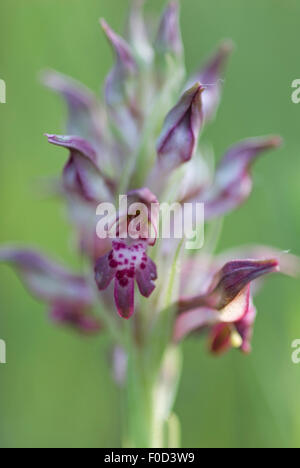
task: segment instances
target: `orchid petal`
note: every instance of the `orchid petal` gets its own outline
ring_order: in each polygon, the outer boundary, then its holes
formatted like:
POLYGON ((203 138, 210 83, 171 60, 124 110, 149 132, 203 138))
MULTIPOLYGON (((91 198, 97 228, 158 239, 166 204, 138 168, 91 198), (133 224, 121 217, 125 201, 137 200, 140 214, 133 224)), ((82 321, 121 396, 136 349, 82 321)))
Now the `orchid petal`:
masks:
POLYGON ((177 318, 175 324, 174 334, 174 338, 175 342, 180 341, 190 334, 212 325, 219 321, 219 316, 218 312, 213 309, 207 308, 199 308, 180 314, 177 318))
POLYGON ((232 323, 242 319, 246 314, 248 310, 250 301, 250 285, 247 285, 242 291, 238 293, 236 297, 235 297, 219 311, 220 316, 220 320, 225 323, 232 323))
POLYGON ((270 260, 238 260, 227 263, 219 272, 215 274, 208 292, 191 298, 181 299, 178 304, 179 312, 182 312, 205 306, 211 307, 220 311, 225 310, 225 315, 232 312, 230 309, 225 309, 246 287, 249 284, 254 280, 266 274, 279 271, 279 265, 276 259, 270 260))
POLYGON ((50 303, 59 302, 91 305, 93 301, 93 295, 84 277, 70 273, 62 267, 50 261, 45 257, 35 251, 27 249, 20 249, 12 247, 0 248, 0 261, 7 263, 15 267, 21 278, 33 295, 42 300, 50 303))
POLYGON ((115 273, 115 269, 110 266, 110 261, 109 254, 108 254, 100 258, 99 259, 95 266, 95 279, 99 290, 103 290, 107 288, 114 277, 115 273))
POLYGON ((155 288, 154 282, 157 278, 157 269, 155 263, 148 257, 147 260, 136 272, 136 280, 141 294, 145 297, 149 297, 152 293, 155 288))
POLYGON ((205 203, 205 214, 207 220, 220 216, 228 212, 233 210, 243 203, 250 195, 252 188, 252 180, 249 171, 251 166, 260 153, 267 150, 279 147, 282 140, 278 137, 266 137, 246 140, 231 148, 226 154, 217 168, 215 179, 213 185, 201 197, 201 201, 205 203))
POLYGON ((236 248, 230 249, 226 251, 219 255, 216 259, 216 265, 220 266, 224 264, 232 259, 249 259, 249 258, 261 260, 265 260, 269 258, 277 258, 279 262, 280 266, 280 272, 285 275, 293 277, 299 277, 300 273, 300 259, 295 255, 283 250, 274 247, 262 245, 257 245, 247 245, 236 248))
POLYGON ((76 136, 68 136, 54 135, 46 134, 49 143, 69 149, 70 153, 69 159, 64 169, 63 178, 64 187, 68 192, 78 194, 84 199, 88 201, 100 202, 111 198, 111 193, 109 189, 113 183, 108 178, 104 177, 99 168, 96 161, 96 153, 93 147, 88 141, 76 136))
POLYGON ((159 214, 160 206, 157 198, 148 188, 144 187, 144 188, 133 190, 127 193, 128 203, 131 205, 136 203, 144 205, 147 209, 148 217, 142 224, 146 224, 145 229, 141 229, 141 238, 147 240, 150 245, 154 245, 158 236, 159 222, 159 214))
POLYGON ((232 346, 231 341, 231 335, 232 331, 230 325, 223 323, 218 323, 212 328, 210 336, 210 345, 209 347, 211 352, 217 355, 219 355, 231 349, 232 346))
POLYGON ((115 285, 114 294, 116 304, 119 315, 123 318, 128 319, 133 315, 134 311, 134 279, 126 278, 115 281, 115 285))

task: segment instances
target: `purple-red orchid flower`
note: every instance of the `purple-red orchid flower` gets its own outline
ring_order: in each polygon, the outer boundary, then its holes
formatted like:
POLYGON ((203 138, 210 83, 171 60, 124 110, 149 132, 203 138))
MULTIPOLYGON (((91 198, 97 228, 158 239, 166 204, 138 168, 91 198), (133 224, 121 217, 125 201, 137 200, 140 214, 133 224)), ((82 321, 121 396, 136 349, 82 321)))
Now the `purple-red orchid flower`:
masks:
POLYGON ((224 70, 233 47, 230 41, 223 42, 205 66, 186 80, 183 43, 181 37, 178 1, 169 1, 156 27, 143 13, 143 0, 133 0, 127 24, 127 37, 121 37, 103 20, 99 21, 115 56, 115 62, 106 79, 102 99, 77 82, 54 71, 44 72, 43 82, 62 97, 68 106, 68 123, 61 135, 47 134, 48 143, 67 149, 68 157, 60 178, 53 186, 66 205, 68 217, 74 227, 78 252, 85 273, 77 275, 54 263, 35 251, 11 246, 0 248, 0 261, 13 266, 31 293, 47 304, 51 320, 86 334, 96 334, 105 329, 113 340, 115 379, 122 385, 126 383, 134 424, 129 420, 130 434, 126 434, 126 444, 133 447, 146 446, 152 448, 162 434, 169 444, 174 439, 176 420, 170 417, 180 369, 180 350, 177 344, 191 335, 206 331, 209 338, 209 350, 218 355, 233 347, 250 353, 256 311, 252 299, 266 275, 280 270, 286 274, 300 274, 299 258, 272 248, 258 246, 236 249, 215 255, 223 217, 237 208, 249 198, 253 185, 251 169, 256 159, 266 151, 280 147, 281 139, 277 136, 246 139, 230 147, 215 168, 212 147, 200 141, 202 130, 215 116, 220 102, 224 70), (185 241, 206 224, 205 248, 200 249, 201 241, 188 252, 184 251, 185 241), (205 218, 198 219, 198 213, 204 204, 205 218), (131 320, 129 326, 118 317, 131 320), (150 429, 155 426, 155 438, 150 429))
POLYGON ((252 329, 256 314, 250 292, 250 283, 256 279, 267 274, 279 271, 279 265, 277 260, 241 260, 227 263, 222 269, 215 274, 206 293, 190 298, 181 299, 177 306, 179 314, 175 325, 174 338, 177 342, 191 333, 207 328, 211 328, 211 350, 218 353, 230 348, 233 343, 244 351, 250 351, 250 339, 252 335, 252 329))
POLYGON ((181 32, 179 22, 179 7, 177 2, 171 1, 167 6, 165 10, 162 15, 160 23, 157 37, 155 47, 158 56, 163 55, 170 54, 175 56, 181 58, 183 54, 183 45, 181 36, 181 32))
MULTIPOLYGON (((186 80, 184 70, 184 51, 180 28, 178 3, 174 0, 168 3, 154 32, 143 14, 143 0, 134 0, 127 24, 127 38, 122 38, 103 20, 99 21, 115 55, 115 62, 106 79, 103 102, 95 94, 74 80, 53 71, 45 72, 43 78, 45 84, 64 98, 69 111, 66 135, 46 134, 50 143, 68 150, 68 159, 57 187, 66 203, 68 215, 75 228, 80 253, 87 257, 91 271, 87 277, 72 275, 33 252, 16 249, 0 250, 0 259, 13 264, 33 293, 49 304, 52 318, 61 323, 68 323, 84 331, 98 331, 101 325, 91 312, 100 295, 108 313, 113 314, 116 307, 120 316, 129 319, 136 309, 135 322, 139 321, 140 301, 135 301, 135 282, 142 296, 148 298, 150 309, 156 311, 148 322, 154 327, 159 318, 163 295, 174 298, 168 282, 175 285, 177 249, 180 239, 175 243, 168 239, 158 240, 160 233, 160 205, 175 203, 181 207, 188 202, 193 209, 198 203, 204 203, 205 222, 222 217, 245 202, 252 190, 251 166, 261 153, 280 146, 281 140, 278 136, 247 139, 230 148, 214 170, 199 142, 202 128, 215 116, 221 97, 223 72, 233 47, 230 41, 224 41, 206 65, 186 80), (112 203, 116 214, 108 223, 108 236, 98 236, 98 205, 102 203, 112 203), (126 194, 129 206, 114 208, 118 200, 126 194), (94 297, 94 286, 101 291, 94 297)), ((249 287, 250 282, 278 269, 278 258, 282 259, 283 271, 289 262, 276 251, 272 260, 245 260, 245 256, 232 255, 225 258, 197 252, 184 260, 178 286, 181 295, 176 304, 178 311, 175 329, 176 339, 181 339, 194 330, 210 327, 211 332, 211 349, 217 350, 228 346, 228 337, 242 340, 241 348, 248 349, 255 314, 249 287)))
POLYGON ((243 352, 247 354, 251 352, 251 341, 253 332, 253 328, 256 316, 256 309, 251 301, 248 306, 245 314, 241 319, 229 324, 224 322, 218 323, 212 327, 209 338, 209 348, 213 354, 221 354, 229 350, 233 347, 238 348, 243 352))

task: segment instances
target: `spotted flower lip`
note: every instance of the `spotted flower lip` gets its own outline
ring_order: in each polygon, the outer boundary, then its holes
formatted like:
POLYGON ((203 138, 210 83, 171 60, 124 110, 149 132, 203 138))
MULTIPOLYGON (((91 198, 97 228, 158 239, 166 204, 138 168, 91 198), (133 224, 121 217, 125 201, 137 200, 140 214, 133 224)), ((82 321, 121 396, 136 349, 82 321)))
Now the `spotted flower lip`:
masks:
POLYGON ((179 312, 181 313, 188 310, 192 310, 201 307, 210 307, 217 310, 221 310, 225 308, 239 295, 244 288, 254 280, 266 274, 280 271, 277 259, 272 259, 270 260, 244 260, 228 262, 214 277, 211 285, 206 294, 180 300, 178 306, 179 312))
POLYGON ((149 297, 155 288, 154 282, 157 278, 156 264, 148 257, 146 252, 147 244, 140 242, 128 244, 122 241, 114 241, 112 251, 98 260, 95 267, 95 279, 98 286, 99 290, 105 290, 114 278, 114 295, 115 301, 119 315, 128 320, 134 312, 134 281, 136 280, 138 286, 141 294, 145 297, 149 297))
POLYGON ((63 171, 63 183, 65 188, 68 192, 77 194, 87 201, 99 202, 103 199, 111 199, 111 190, 113 183, 108 177, 103 174, 97 164, 96 157, 96 152, 92 145, 86 140, 82 138, 74 136, 66 136, 50 134, 46 134, 49 143, 66 148, 70 151, 69 159, 63 171))
POLYGON ((156 52, 163 55, 168 54, 173 54, 177 57, 182 57, 183 53, 183 47, 179 23, 179 4, 175 1, 171 1, 167 6, 162 16, 160 23, 157 37, 155 45, 156 52))
POLYGON ((196 83, 194 86, 184 93, 180 100, 167 116, 164 123, 162 131, 157 144, 157 149, 159 165, 164 169, 169 171, 174 169, 191 159, 195 150, 203 121, 202 106, 202 96, 203 88, 200 83, 196 83))

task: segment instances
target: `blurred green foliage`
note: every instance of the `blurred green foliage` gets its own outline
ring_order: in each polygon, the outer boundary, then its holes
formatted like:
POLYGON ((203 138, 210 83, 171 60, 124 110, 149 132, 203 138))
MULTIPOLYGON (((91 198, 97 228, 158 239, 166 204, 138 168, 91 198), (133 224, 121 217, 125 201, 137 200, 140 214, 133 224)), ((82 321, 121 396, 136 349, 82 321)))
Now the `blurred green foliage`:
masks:
MULTIPOLYGON (((98 25, 98 16, 104 16, 116 30, 122 31, 128 1, 122 0, 0 0, 0 77, 7 82, 7 104, 0 106, 0 182, 1 242, 15 241, 34 244, 75 267, 79 267, 70 242, 71 231, 63 217, 62 205, 58 201, 45 199, 40 193, 44 177, 58 174, 63 164, 62 155, 47 144, 43 132, 61 132, 64 115, 61 101, 38 83, 39 70, 51 67, 79 79, 97 91, 112 62, 111 53, 98 25)), ((182 24, 188 68, 191 72, 222 38, 231 37, 237 45, 227 74, 223 100, 217 120, 204 134, 205 141, 211 141, 218 157, 229 145, 244 137, 277 133, 283 136, 286 146, 260 160, 255 168, 255 190, 247 205, 226 219, 221 248, 250 242, 270 244, 300 254, 299 237, 300 229, 299 204, 300 142, 299 132, 300 106, 291 103, 291 82, 300 76, 298 47, 300 3, 294 0, 182 0, 182 24)), ((0 267, 0 338, 6 339, 8 365, 0 365, 0 447, 120 447, 120 396, 110 380, 108 362, 108 339, 81 339, 48 323, 44 307, 29 297, 11 271, 0 267)), ((218 360, 207 354, 204 341, 192 340, 184 345, 185 366, 176 409, 182 422, 184 447, 294 447, 300 445, 300 367, 291 363, 291 341, 300 337, 300 293, 298 281, 276 277, 270 279, 256 301, 259 312, 251 356, 245 357, 235 351, 218 360)), ((147 8, 157 13, 164 1, 150 0, 147 8)))

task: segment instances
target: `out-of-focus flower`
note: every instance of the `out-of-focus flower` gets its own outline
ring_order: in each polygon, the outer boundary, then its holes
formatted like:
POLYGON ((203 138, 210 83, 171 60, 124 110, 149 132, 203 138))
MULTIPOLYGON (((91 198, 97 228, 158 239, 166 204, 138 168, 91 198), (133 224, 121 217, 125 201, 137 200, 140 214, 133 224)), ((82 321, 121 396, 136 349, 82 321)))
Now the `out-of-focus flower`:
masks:
POLYGON ((212 327, 209 338, 209 347, 212 353, 217 354, 221 354, 233 348, 238 348, 243 352, 247 354, 251 351, 251 341, 253 332, 253 328, 256 316, 256 310, 253 304, 250 301, 245 314, 241 319, 229 324, 224 322, 218 323, 212 327))
POLYGON ((180 28, 179 21, 179 7, 177 2, 171 1, 167 6, 163 14, 160 22, 159 29, 155 45, 157 55, 165 57, 165 55, 169 54, 175 57, 182 58, 183 52, 183 47, 180 28))
MULTIPOLYGON (((259 257, 233 253, 224 257, 214 256, 212 251, 196 253, 184 261, 181 276, 177 270, 180 239, 159 239, 161 223, 160 205, 175 203, 180 207, 189 202, 193 209, 198 202, 205 204, 205 222, 222 217, 240 206, 250 195, 252 188, 251 165, 264 151, 279 147, 281 140, 277 136, 247 139, 231 147, 214 170, 212 159, 198 143, 203 126, 215 116, 220 101, 224 70, 233 47, 230 41, 224 41, 205 65, 186 80, 184 62, 184 49, 180 30, 179 7, 176 1, 169 1, 156 28, 143 11, 143 0, 134 0, 128 17, 126 39, 120 36, 103 20, 99 21, 115 56, 115 62, 105 81, 103 101, 81 84, 55 71, 46 71, 43 76, 44 83, 64 98, 69 112, 65 136, 48 134, 49 143, 68 149, 68 159, 56 188, 66 203, 69 218, 75 229, 79 253, 87 257, 90 270, 86 277, 77 277, 51 264, 39 255, 18 249, 3 249, 0 258, 14 265, 32 292, 50 305, 51 315, 55 321, 72 325, 84 331, 99 331, 100 323, 90 313, 99 296, 114 322, 119 318, 113 315, 116 306, 120 316, 130 318, 135 309, 134 332, 142 343, 146 330, 152 330, 160 322, 162 296, 166 295, 171 305, 174 297, 178 300, 177 288, 182 293, 176 304, 179 314, 176 319, 176 339, 181 339, 195 330, 209 327, 211 331, 211 349, 216 350, 228 347, 229 340, 248 350, 254 315, 249 283, 277 270, 279 258, 285 271, 297 268, 277 252, 259 257), (114 236, 98 236, 98 204, 114 203, 114 217, 108 221, 109 231, 115 228, 114 236), (142 298, 135 304, 134 298, 135 282, 154 313, 147 321, 142 298), (128 206, 115 206, 122 195, 127 195, 128 206)), ((174 215, 174 225, 170 230, 170 238, 179 221, 174 215)), ((173 329, 174 321, 166 325, 168 329, 173 329)))
POLYGON ((223 82, 222 78, 223 71, 230 55, 233 49, 233 45, 230 39, 222 42, 217 50, 205 66, 200 68, 189 80, 187 87, 191 86, 194 82, 199 81, 205 89, 205 93, 203 95, 203 112, 206 123, 214 118, 220 102, 223 82))
POLYGON ((143 5, 146 0, 133 0, 131 6, 127 23, 127 29, 128 41, 131 46, 133 51, 137 57, 138 60, 147 65, 151 63, 154 57, 154 51, 150 40, 143 14, 143 5))
POLYGON ((75 135, 87 139, 96 145, 101 143, 105 137, 105 132, 103 122, 104 116, 99 105, 97 98, 90 90, 75 80, 53 70, 47 70, 42 75, 42 82, 51 89, 61 95, 67 103, 69 113, 68 118, 67 130, 69 135, 75 135))
POLYGON ((114 32, 104 20, 101 20, 101 25, 116 55, 116 63, 106 80, 105 89, 105 99, 112 119, 116 127, 129 147, 133 149, 138 140, 138 135, 142 121, 142 115, 138 106, 136 85, 137 65, 130 47, 128 43, 114 32))
POLYGON ((195 150, 198 140, 199 133, 201 128, 203 118, 202 111, 202 103, 201 96, 203 89, 198 82, 193 87, 186 91, 176 106, 170 111, 165 120, 163 128, 157 144, 157 150, 160 167, 165 171, 170 171, 191 159, 195 150))
POLYGON ((199 185, 199 193, 194 196, 185 199, 185 202, 193 202, 191 203, 201 202, 205 204, 205 218, 207 221, 214 218, 219 217, 232 211, 237 208, 247 200, 251 193, 253 184, 250 172, 251 166, 260 155, 265 151, 277 148, 281 145, 282 140, 276 136, 268 137, 256 138, 245 140, 230 148, 217 167, 213 181, 205 187, 199 185))
POLYGON ((170 426, 170 416, 180 372, 180 354, 176 344, 192 334, 208 331, 210 351, 218 355, 233 347, 249 353, 256 312, 252 298, 267 273, 281 271, 287 274, 300 274, 300 261, 296 257, 265 246, 255 246, 232 250, 219 255, 214 254, 221 232, 222 218, 246 201, 252 190, 251 166, 264 151, 279 147, 281 139, 276 136, 247 139, 232 146, 215 168, 212 146, 198 143, 203 126, 215 117, 220 101, 223 84, 223 73, 232 49, 231 41, 224 41, 208 62, 187 80, 184 62, 184 50, 180 29, 178 1, 167 3, 157 29, 143 12, 143 0, 133 0, 127 23, 127 35, 124 40, 102 19, 101 25, 115 56, 115 62, 106 79, 103 100, 72 79, 53 71, 44 72, 43 79, 45 84, 64 98, 68 108, 68 123, 63 136, 47 134, 49 143, 68 149, 69 156, 59 181, 52 185, 66 204, 68 216, 74 228, 85 276, 73 274, 34 251, 11 247, 0 249, 0 261, 12 264, 32 294, 48 304, 51 319, 58 324, 66 325, 86 334, 98 333, 104 324, 114 342, 114 374, 117 382, 128 385, 127 394, 132 398, 129 415, 135 423, 129 424, 132 434, 126 434, 126 445, 153 447, 170 426), (183 252, 184 241, 191 232, 198 233, 200 219, 196 219, 198 203, 204 204, 207 233, 204 248, 197 251, 183 252), (169 221, 167 240, 162 233, 165 221, 169 221), (97 306, 101 315, 101 323, 92 312, 97 306), (132 321, 126 326, 115 312, 116 308, 121 317, 132 321), (151 427, 155 428, 155 443, 152 439, 151 427), (135 289, 139 289, 140 295, 135 298, 135 289))
POLYGON ((33 250, 26 249, 20 249, 13 247, 5 247, 0 249, 0 261, 10 264, 15 268, 25 285, 34 296, 48 304, 50 309, 50 316, 55 322, 71 326, 79 331, 87 333, 97 332, 101 329, 101 325, 98 319, 92 315, 91 311, 95 300, 92 289, 87 280, 82 276, 71 273, 62 267, 50 261, 44 256, 33 250))
POLYGON ((58 302, 53 305, 50 311, 50 317, 54 323, 62 325, 68 326, 84 334, 97 334, 102 328, 100 321, 94 316, 90 312, 89 308, 84 308, 77 304, 64 303, 58 302))
POLYGON ((279 271, 278 261, 274 260, 257 261, 253 260, 229 262, 218 272, 214 276, 206 293, 191 298, 181 299, 177 306, 179 313, 175 327, 174 338, 177 342, 191 333, 207 328, 212 328, 211 337, 211 350, 218 353, 235 345, 245 351, 250 349, 250 339, 252 335, 252 328, 256 314, 250 293, 250 283, 256 279, 267 274, 279 271))
POLYGON ((48 139, 49 143, 69 149, 70 155, 63 172, 63 183, 66 191, 78 195, 87 201, 100 202, 111 198, 111 189, 113 182, 103 175, 96 161, 96 152, 89 142, 79 137, 55 135, 46 135, 48 139))
POLYGON ((282 139, 276 136, 271 137, 256 138, 243 141, 229 149, 221 161, 217 168, 213 185, 203 195, 202 200, 205 204, 206 210, 206 220, 220 216, 237 208, 248 198, 252 190, 252 178, 250 174, 250 170, 252 165, 255 161, 264 151, 277 148, 281 145, 282 139))

